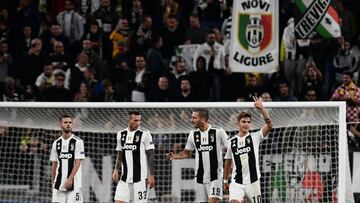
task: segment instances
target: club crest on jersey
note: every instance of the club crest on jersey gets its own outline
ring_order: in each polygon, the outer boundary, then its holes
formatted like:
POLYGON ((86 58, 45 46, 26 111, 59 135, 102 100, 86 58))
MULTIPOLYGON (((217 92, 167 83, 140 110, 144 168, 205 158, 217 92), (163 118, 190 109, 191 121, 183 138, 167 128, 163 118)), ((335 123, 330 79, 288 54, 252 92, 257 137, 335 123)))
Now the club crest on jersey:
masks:
POLYGON ((211 135, 210 138, 210 142, 212 142, 212 144, 215 140, 215 139, 214 135, 211 135))
POLYGON ((272 14, 266 14, 244 13, 239 15, 238 38, 241 46, 251 54, 256 54, 264 50, 270 44, 272 35, 272 14))
POLYGON ((75 144, 71 144, 70 147, 70 151, 74 151, 75 146, 73 145, 75 144))
POLYGON ((139 142, 140 138, 141 137, 137 135, 135 138, 135 142, 139 142))

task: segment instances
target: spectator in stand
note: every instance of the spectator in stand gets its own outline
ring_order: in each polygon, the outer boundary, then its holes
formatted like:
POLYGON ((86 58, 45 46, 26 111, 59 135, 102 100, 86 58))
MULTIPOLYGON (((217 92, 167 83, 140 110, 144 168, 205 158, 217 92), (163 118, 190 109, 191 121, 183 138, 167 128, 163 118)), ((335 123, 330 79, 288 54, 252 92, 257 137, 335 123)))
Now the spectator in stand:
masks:
POLYGON ((71 44, 75 43, 81 40, 82 35, 83 37, 84 31, 85 19, 78 13, 74 10, 75 6, 73 2, 73 0, 66 0, 64 1, 65 5, 65 10, 59 13, 56 18, 58 23, 60 24, 64 32, 64 34, 69 40, 71 44))
POLYGON ((97 101, 102 102, 113 102, 117 101, 116 99, 116 95, 112 84, 110 80, 106 79, 103 81, 103 85, 104 89, 103 92, 100 96, 99 100, 97 101))
POLYGON ((163 1, 162 12, 163 16, 162 18, 162 22, 166 24, 169 17, 169 16, 173 16, 177 19, 179 19, 180 15, 182 11, 180 4, 173 0, 165 0, 163 1))
POLYGON ((153 44, 152 43, 154 32, 153 28, 153 24, 151 16, 147 15, 143 15, 142 18, 141 23, 137 30, 136 34, 137 38, 136 40, 137 48, 139 51, 140 52, 146 53, 153 44))
POLYGON ((177 94, 174 100, 174 101, 179 102, 193 102, 197 101, 196 97, 194 96, 197 96, 193 94, 189 77, 187 76, 182 76, 179 78, 180 84, 180 90, 177 94))
POLYGON ((5 79, 5 84, 3 94, 0 96, 2 96, 1 101, 9 102, 18 101, 24 101, 24 95, 20 89, 16 87, 16 83, 14 79, 10 77, 9 77, 5 79))
POLYGON ((37 101, 59 102, 68 102, 73 101, 73 98, 69 90, 65 88, 64 84, 65 78, 65 73, 62 71, 58 71, 55 75, 55 85, 43 90, 39 92, 37 99, 37 101))
POLYGON ((316 101, 318 100, 317 97, 318 99, 317 92, 313 89, 307 89, 305 95, 303 97, 305 102, 306 101, 316 101))
POLYGON ((343 75, 343 84, 338 87, 333 93, 331 97, 332 102, 333 101, 345 101, 346 103, 346 121, 349 122, 359 122, 360 104, 360 88, 355 85, 357 84, 354 83, 352 78, 353 76, 352 72, 344 72, 343 75))
POLYGON ((118 21, 119 17, 116 12, 114 8, 111 6, 111 1, 109 0, 100 0, 100 8, 96 11, 93 14, 93 18, 97 20, 98 21, 103 33, 102 38, 102 56, 107 62, 111 62, 112 60, 111 54, 112 52, 112 45, 110 39, 109 41, 109 37, 111 33, 118 21))
POLYGON ((7 62, 3 53, 0 53, 0 94, 3 91, 5 82, 6 81, 4 80, 10 76, 9 72, 10 74, 9 64, 7 62))
POLYGON ((70 65, 71 61, 69 54, 64 51, 64 46, 62 42, 61 41, 57 41, 53 43, 53 52, 50 53, 47 60, 48 62, 52 63, 53 69, 56 70, 61 70, 66 72, 70 65))
POLYGON ((163 57, 166 62, 166 64, 169 64, 172 56, 176 55, 176 49, 179 45, 183 44, 184 40, 185 31, 184 30, 179 24, 177 20, 175 15, 169 15, 166 21, 166 26, 161 30, 161 34, 163 41, 162 53, 163 57))
POLYGON ((172 91, 177 92, 175 93, 179 92, 181 86, 180 83, 181 83, 180 78, 183 76, 188 76, 185 60, 181 57, 177 57, 177 59, 175 63, 175 66, 168 78, 169 78, 170 83, 172 91))
POLYGON ((67 37, 64 34, 60 24, 58 23, 53 23, 51 26, 51 30, 49 35, 42 35, 42 40, 44 44, 44 53, 46 54, 50 53, 53 49, 54 43, 57 41, 61 41, 63 44, 65 48, 66 51, 67 49, 68 43, 69 41, 67 37))
POLYGON ((261 95, 261 98, 263 102, 271 102, 272 100, 270 93, 265 91, 265 93, 264 91, 261 95))
POLYGON ((100 57, 103 55, 102 44, 103 37, 102 36, 102 32, 97 21, 96 20, 92 20, 90 23, 89 31, 83 35, 83 40, 90 40, 92 47, 92 48, 100 57))
POLYGON ((191 27, 187 29, 185 33, 185 44, 201 44, 205 42, 207 37, 207 34, 208 30, 200 25, 200 21, 198 16, 194 14, 192 14, 189 18, 190 26, 191 27))
POLYGON ((102 80, 105 78, 109 77, 110 75, 108 66, 104 63, 102 59, 98 54, 93 48, 93 45, 90 40, 86 39, 85 38, 82 42, 82 52, 86 53, 88 55, 89 61, 89 66, 93 69, 96 74, 96 78, 100 80, 102 80))
POLYGON ((209 30, 215 28, 220 29, 221 25, 221 4, 223 4, 223 0, 200 0, 198 4, 198 7, 200 11, 202 23, 203 26, 208 28, 209 30))
POLYGON ((210 31, 207 36, 207 41, 199 46, 195 52, 194 57, 194 63, 193 65, 195 68, 196 64, 195 63, 198 57, 201 56, 205 57, 209 72, 213 74, 213 88, 212 92, 213 98, 214 101, 218 101, 220 100, 221 90, 220 90, 223 78, 224 78, 225 64, 225 51, 223 45, 220 44, 216 42, 216 36, 214 32, 210 31))
POLYGON ((123 11, 128 12, 124 14, 129 23, 129 27, 131 31, 135 31, 136 32, 141 23, 142 15, 143 17, 146 13, 143 8, 140 0, 132 0, 132 6, 129 10, 125 10, 123 11))
POLYGON ((15 42, 14 40, 14 45, 12 48, 13 52, 18 56, 28 51, 31 47, 31 42, 33 38, 32 29, 30 26, 25 26, 23 29, 23 34, 19 40, 18 38, 15 42))
POLYGON ((288 83, 285 81, 281 81, 280 80, 278 89, 279 95, 274 97, 274 101, 297 101, 298 99, 294 96, 290 95, 289 90, 288 83))
POLYGON ((113 47, 112 57, 114 58, 119 54, 124 54, 126 50, 127 36, 128 38, 129 30, 129 25, 127 19, 123 18, 120 18, 115 28, 110 35, 110 40, 112 41, 113 47))
POLYGON ((244 89, 243 87, 243 91, 239 92, 239 98, 236 100, 241 101, 245 101, 249 102, 253 100, 253 97, 260 97, 263 91, 263 88, 259 81, 258 77, 254 74, 253 73, 249 73, 248 76, 247 84, 246 85, 244 89))
POLYGON ((87 67, 89 67, 89 58, 87 54, 83 52, 81 52, 77 57, 77 61, 75 65, 70 67, 67 71, 66 74, 66 76, 65 87, 69 89, 72 95, 74 95, 79 89, 81 83, 84 79, 84 72, 87 67))
POLYGON ((97 10, 99 9, 100 5, 100 0, 80 0, 80 13, 83 17, 84 16, 87 20, 89 16, 97 10))
POLYGON ((18 81, 19 79, 20 84, 27 92, 27 94, 31 95, 34 93, 34 89, 36 78, 43 72, 44 62, 44 57, 42 53, 42 42, 40 39, 36 38, 31 41, 31 47, 28 52, 22 55, 17 62, 15 66, 17 70, 16 71, 16 77, 18 81))
POLYGON ((36 6, 36 2, 31 0, 20 0, 14 17, 14 21, 9 24, 12 28, 11 29, 11 38, 14 40, 20 39, 24 26, 27 25, 31 27, 33 34, 33 36, 38 36, 41 20, 39 9, 36 6))
POLYGON ((130 78, 131 94, 131 101, 138 102, 145 102, 146 76, 146 61, 144 56, 140 55, 138 55, 135 60, 135 65, 136 63, 135 69, 131 74, 130 78))
POLYGON ((118 101, 125 102, 131 101, 131 80, 132 68, 131 71, 128 64, 125 60, 123 61, 119 61, 115 66, 112 73, 112 79, 114 86, 115 93, 118 97, 118 101))
POLYGON ((211 79, 213 78, 211 74, 206 70, 206 60, 203 56, 199 56, 197 59, 196 64, 196 71, 190 72, 189 76, 192 86, 192 91, 197 97, 199 101, 210 101, 210 97, 213 80, 211 79))
MULTIPOLYGON (((303 76, 301 90, 301 95, 305 95, 307 89, 311 89, 315 90, 317 95, 321 94, 321 90, 323 82, 323 78, 322 74, 318 68, 317 68, 315 63, 313 62, 307 64, 305 69, 303 73, 303 76)), ((319 97, 316 99, 320 99, 319 97)))
POLYGON ((92 101, 91 94, 91 90, 89 90, 89 89, 85 83, 81 83, 79 90, 75 95, 74 100, 76 102, 88 102, 92 101))
POLYGON ((4 18, 0 16, 0 38, 1 42, 3 40, 10 40, 9 36, 10 32, 8 27, 7 26, 4 18))
POLYGON ((355 72, 359 70, 357 70, 358 62, 358 56, 353 53, 351 49, 350 43, 345 41, 341 41, 341 45, 339 49, 337 54, 335 55, 333 60, 333 64, 335 68, 335 74, 336 84, 337 86, 342 83, 342 73, 346 71, 355 72))
POLYGON ((166 74, 169 72, 168 68, 164 63, 163 58, 161 53, 161 49, 163 45, 163 42, 161 37, 157 35, 155 35, 152 39, 153 46, 147 53, 146 59, 147 63, 147 70, 150 74, 151 77, 149 82, 150 84, 149 88, 151 89, 156 86, 158 79, 161 75, 166 74))
POLYGON ((43 72, 37 78, 35 82, 36 88, 37 86, 38 91, 43 91, 43 90, 48 88, 54 85, 55 85, 55 76, 53 73, 53 67, 51 63, 45 63, 44 65, 43 72))
POLYGON ((158 81, 158 85, 156 89, 153 90, 153 91, 146 95, 147 99, 147 101, 152 102, 169 102, 173 101, 174 97, 174 95, 170 88, 169 87, 169 81, 166 75, 159 77, 158 81))

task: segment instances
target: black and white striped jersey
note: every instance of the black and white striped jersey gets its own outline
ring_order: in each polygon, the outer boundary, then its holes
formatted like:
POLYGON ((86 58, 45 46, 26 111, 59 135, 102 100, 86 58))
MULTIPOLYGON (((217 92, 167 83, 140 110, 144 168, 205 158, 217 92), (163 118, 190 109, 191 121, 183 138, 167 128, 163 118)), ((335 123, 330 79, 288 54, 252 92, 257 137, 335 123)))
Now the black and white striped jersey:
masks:
POLYGON ((188 139, 186 144, 185 149, 191 151, 196 150, 195 159, 195 175, 198 183, 208 183, 219 178, 223 178, 223 148, 227 146, 227 140, 228 136, 224 130, 220 128, 213 128, 210 124, 208 128, 204 133, 200 129, 192 130, 189 134, 188 139))
MULTIPOLYGON (((56 171, 56 174, 53 187, 58 190, 66 191, 64 185, 66 180, 72 172, 74 164, 76 159, 85 159, 84 144, 82 139, 72 134, 68 139, 64 139, 62 136, 53 142, 50 157, 50 161, 57 161, 58 163, 56 171)), ((75 188, 81 188, 81 165, 77 172, 74 178, 72 190, 75 188)))
POLYGON ((155 149, 151 134, 147 131, 142 131, 144 130, 139 129, 131 131, 127 128, 117 133, 117 146, 116 151, 122 151, 122 167, 121 180, 125 182, 135 183, 140 181, 146 179, 148 175, 148 165, 147 161, 146 150, 155 149))
POLYGON ((236 183, 243 184, 247 184, 252 183, 260 179, 259 158, 259 150, 260 142, 264 140, 262 130, 253 133, 249 133, 245 136, 241 137, 237 135, 231 138, 228 143, 228 147, 227 152, 224 159, 232 159, 233 165, 232 163, 233 168, 232 173, 232 178, 236 183))

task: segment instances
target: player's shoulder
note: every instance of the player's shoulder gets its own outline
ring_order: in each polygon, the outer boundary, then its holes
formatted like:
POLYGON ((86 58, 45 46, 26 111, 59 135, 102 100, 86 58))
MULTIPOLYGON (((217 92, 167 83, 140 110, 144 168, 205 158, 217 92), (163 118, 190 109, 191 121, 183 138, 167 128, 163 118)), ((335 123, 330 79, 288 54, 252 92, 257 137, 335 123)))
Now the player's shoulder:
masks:
POLYGON ((233 136, 228 138, 229 141, 235 140, 239 137, 237 136, 233 136))
POLYGON ((61 140, 62 137, 60 135, 56 140, 55 139, 53 143, 55 143, 61 140))
POLYGON ((73 137, 71 137, 77 141, 83 141, 83 139, 76 135, 73 135, 73 137))
POLYGON ((122 134, 127 132, 127 128, 125 128, 123 129, 118 131, 117 134, 122 134))

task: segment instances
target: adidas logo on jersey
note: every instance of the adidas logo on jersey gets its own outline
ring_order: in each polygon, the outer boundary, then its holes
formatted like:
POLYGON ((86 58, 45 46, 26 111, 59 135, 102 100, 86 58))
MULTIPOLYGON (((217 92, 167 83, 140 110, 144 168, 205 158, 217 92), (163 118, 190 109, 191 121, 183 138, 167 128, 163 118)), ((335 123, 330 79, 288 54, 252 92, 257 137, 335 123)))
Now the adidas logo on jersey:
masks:
POLYGON ((238 148, 236 152, 233 154, 238 155, 239 155, 250 152, 251 150, 251 148, 249 147, 245 147, 247 148, 238 148))
POLYGON ((59 159, 71 159, 72 158, 72 154, 68 153, 62 153, 59 155, 59 159))
POLYGON ((198 149, 199 152, 204 151, 212 151, 213 150, 213 146, 200 146, 198 149))
POLYGON ((127 150, 133 150, 133 151, 137 149, 137 146, 135 145, 126 145, 122 147, 124 148, 122 149, 127 150))

